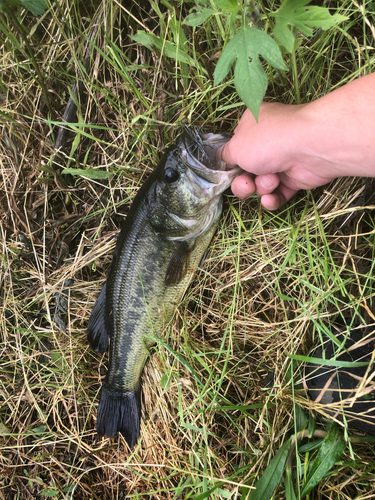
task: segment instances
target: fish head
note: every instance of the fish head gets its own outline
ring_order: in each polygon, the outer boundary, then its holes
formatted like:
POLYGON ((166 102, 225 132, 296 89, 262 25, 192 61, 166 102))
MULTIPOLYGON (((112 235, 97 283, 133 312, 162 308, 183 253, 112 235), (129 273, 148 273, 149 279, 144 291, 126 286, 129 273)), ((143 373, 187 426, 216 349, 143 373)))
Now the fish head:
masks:
POLYGON ((216 159, 216 150, 230 140, 231 134, 201 134, 194 128, 185 127, 185 131, 175 144, 168 149, 158 169, 155 198, 160 209, 155 212, 154 219, 157 219, 158 232, 163 234, 169 239, 179 239, 196 238, 218 219, 222 208, 222 194, 230 185, 233 180, 242 170, 238 167, 228 168, 225 162, 216 159), (164 223, 161 223, 158 213, 164 212, 164 223))

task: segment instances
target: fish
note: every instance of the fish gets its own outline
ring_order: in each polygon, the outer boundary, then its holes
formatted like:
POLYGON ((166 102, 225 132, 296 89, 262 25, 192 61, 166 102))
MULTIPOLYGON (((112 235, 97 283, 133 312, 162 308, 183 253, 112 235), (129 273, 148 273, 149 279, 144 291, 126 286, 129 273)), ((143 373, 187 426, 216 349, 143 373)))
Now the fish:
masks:
POLYGON ((229 134, 201 133, 195 128, 185 126, 185 130, 165 152, 159 164, 139 189, 124 221, 116 245, 108 277, 92 310, 87 327, 87 336, 90 346, 98 352, 105 352, 109 348, 108 370, 101 388, 96 425, 97 433, 101 436, 114 438, 119 431, 123 436, 132 449, 139 439, 141 415, 141 375, 150 350, 175 312, 195 272, 200 265, 217 227, 223 206, 223 193, 242 169, 236 166, 230 168, 221 160, 215 158, 217 149, 231 139, 229 134))

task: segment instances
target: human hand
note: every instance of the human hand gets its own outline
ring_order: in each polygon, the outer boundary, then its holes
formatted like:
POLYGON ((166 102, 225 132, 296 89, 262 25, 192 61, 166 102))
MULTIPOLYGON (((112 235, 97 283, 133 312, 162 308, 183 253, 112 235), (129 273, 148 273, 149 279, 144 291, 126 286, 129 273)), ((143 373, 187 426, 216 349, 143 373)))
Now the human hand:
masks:
POLYGON ((307 104, 299 105, 287 105, 276 103, 262 103, 257 124, 249 110, 245 112, 239 123, 231 140, 218 151, 218 156, 230 165, 238 165, 245 171, 232 182, 232 192, 242 198, 255 193, 261 196, 262 205, 269 210, 275 210, 287 201, 300 189, 311 189, 325 184, 338 177, 351 176, 375 177, 375 72, 349 83, 318 99, 307 104))
POLYGON ((307 105, 285 105, 277 103, 263 103, 260 111, 258 124, 250 111, 246 110, 234 132, 233 138, 220 149, 219 154, 224 161, 231 165, 238 165, 245 171, 232 182, 232 193, 242 199, 255 193, 260 196, 262 205, 269 210, 275 210, 291 199, 299 189, 311 189, 325 184, 337 177, 337 171, 327 168, 324 161, 317 165, 315 155, 310 153, 308 145, 310 139, 305 135, 308 131, 304 119, 303 108, 307 105))

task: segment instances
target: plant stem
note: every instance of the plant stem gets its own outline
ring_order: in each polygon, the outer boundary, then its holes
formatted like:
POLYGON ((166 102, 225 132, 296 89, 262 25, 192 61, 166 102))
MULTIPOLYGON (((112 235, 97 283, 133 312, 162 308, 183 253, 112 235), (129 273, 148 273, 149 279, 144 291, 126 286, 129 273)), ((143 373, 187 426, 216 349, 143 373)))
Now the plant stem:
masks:
POLYGON ((297 30, 293 29, 293 33, 295 40, 294 39, 293 50, 291 56, 292 70, 294 87, 295 91, 295 98, 296 104, 300 104, 301 100, 300 95, 299 83, 298 78, 298 74, 296 58, 296 40, 295 35, 296 31, 297 30))

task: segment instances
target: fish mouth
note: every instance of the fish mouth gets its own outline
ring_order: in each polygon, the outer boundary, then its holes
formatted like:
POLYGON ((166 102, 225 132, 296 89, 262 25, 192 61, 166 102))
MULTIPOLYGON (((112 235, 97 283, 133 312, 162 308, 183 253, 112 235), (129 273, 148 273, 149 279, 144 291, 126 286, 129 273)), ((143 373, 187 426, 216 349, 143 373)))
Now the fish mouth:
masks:
POLYGON ((180 157, 182 161, 194 175, 195 180, 202 189, 209 191, 215 196, 219 195, 229 187, 235 177, 241 173, 241 168, 237 166, 229 168, 227 164, 221 160, 216 160, 216 151, 233 137, 231 134, 215 134, 211 133, 203 134, 199 134, 198 129, 185 127, 185 133, 180 144, 180 157))

